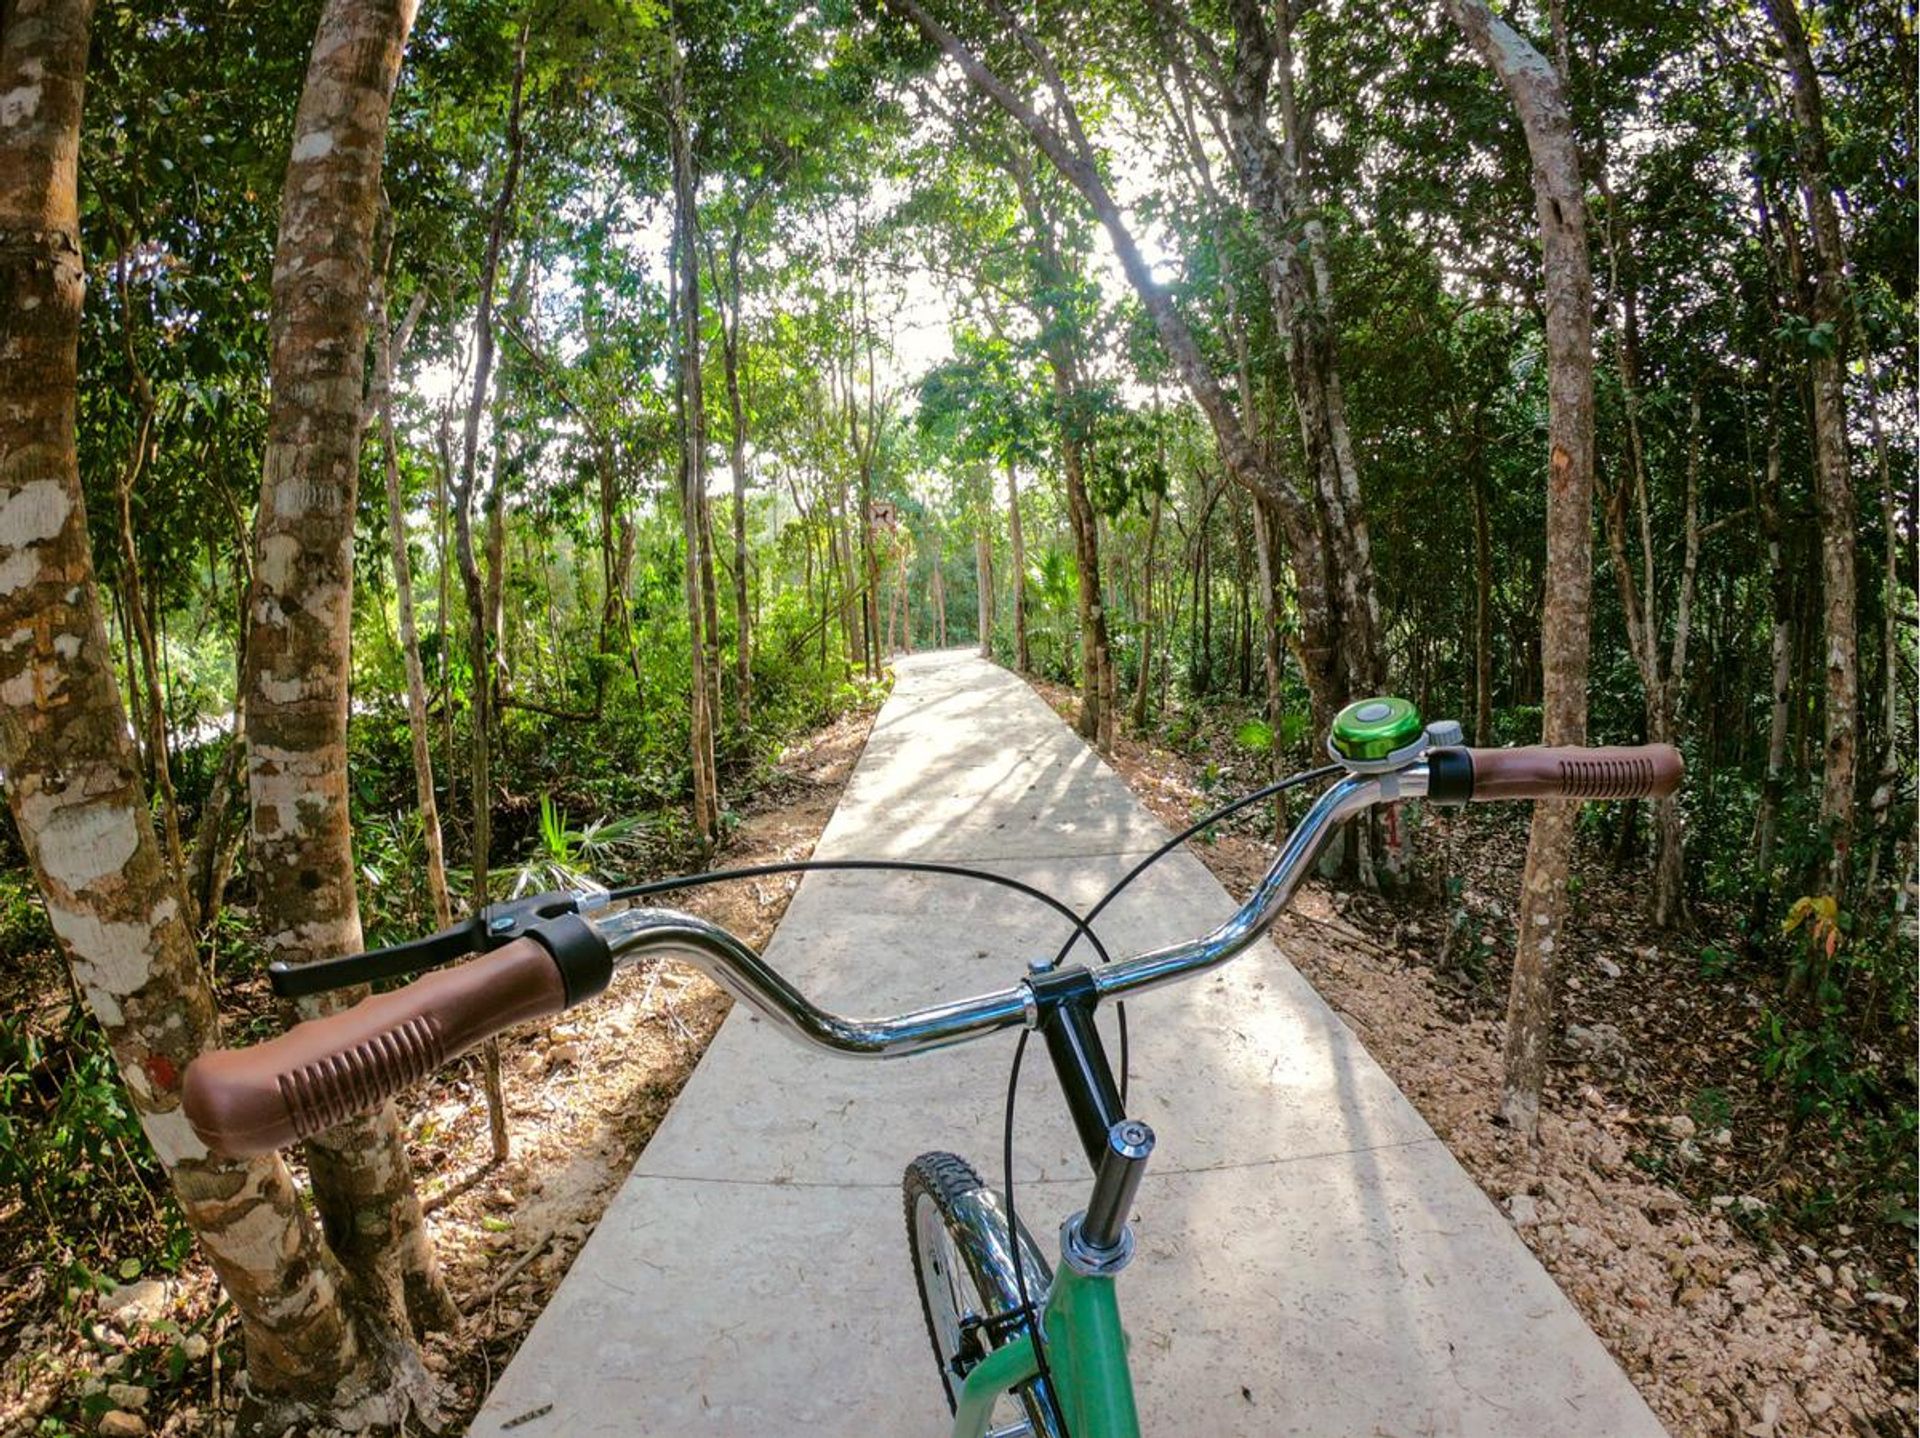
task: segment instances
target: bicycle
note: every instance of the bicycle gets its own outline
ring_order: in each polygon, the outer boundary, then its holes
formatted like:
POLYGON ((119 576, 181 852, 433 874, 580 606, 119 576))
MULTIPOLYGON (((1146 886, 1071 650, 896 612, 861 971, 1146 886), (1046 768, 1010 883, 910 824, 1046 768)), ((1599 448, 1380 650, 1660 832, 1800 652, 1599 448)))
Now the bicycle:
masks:
POLYGON ((693 962, 789 1037, 832 1052, 865 1059, 907 1056, 1013 1029, 1041 1035, 1093 1176, 1087 1204, 1061 1226, 1057 1270, 1019 1221, 1010 1193, 994 1191, 963 1158, 944 1152, 922 1154, 907 1167, 903 1188, 910 1257, 956 1438, 1138 1438, 1139 1423, 1115 1283, 1134 1255, 1130 1219, 1155 1139, 1150 1126, 1129 1115, 1093 1016, 1097 1006, 1206 974, 1242 953, 1270 927, 1340 824, 1375 805, 1420 797, 1437 804, 1544 798, 1592 800, 1663 796, 1679 787, 1683 762, 1672 746, 1463 748, 1456 725, 1424 725, 1410 703, 1386 698, 1357 701, 1336 716, 1327 744, 1335 765, 1286 782, 1334 779, 1291 831, 1252 895, 1226 922, 1201 938, 1109 962, 1088 916, 1002 875, 974 875, 1027 891, 1075 919, 1075 938, 1009 988, 882 1019, 852 1020, 819 1008, 727 930, 675 909, 612 908, 613 902, 745 874, 808 868, 894 868, 973 873, 950 865, 889 861, 815 861, 603 890, 543 894, 491 906, 463 925, 395 948, 272 973, 276 990, 289 997, 400 975, 480 954, 248 1049, 208 1052, 188 1068, 185 1115, 211 1150, 235 1156, 263 1153, 310 1136, 379 1103, 500 1030, 586 1002, 606 988, 614 972, 663 953, 693 962), (1085 937, 1104 961, 1095 968, 1063 962, 1073 943, 1085 937))

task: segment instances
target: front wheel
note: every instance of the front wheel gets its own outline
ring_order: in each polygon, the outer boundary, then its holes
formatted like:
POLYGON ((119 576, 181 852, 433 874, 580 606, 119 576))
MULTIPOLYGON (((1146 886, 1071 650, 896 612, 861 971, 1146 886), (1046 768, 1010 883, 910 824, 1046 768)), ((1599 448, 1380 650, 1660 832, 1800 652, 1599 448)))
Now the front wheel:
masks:
MULTIPOLYGON (((950 1410, 954 1408, 968 1372, 993 1349, 1028 1327, 1020 1312, 1020 1292, 1014 1268, 1015 1245, 1001 1201, 966 1162, 953 1154, 935 1152, 921 1155, 907 1168, 903 1184, 908 1239, 927 1327, 950 1410)), ((1037 1438, 1059 1438, 1062 1429, 1045 1382, 1035 1379, 997 1401, 991 1419, 994 1434, 1030 1433, 1037 1438)), ((1037 1306, 1051 1282, 1050 1267, 1021 1226, 1017 1243, 1029 1297, 1037 1306)))

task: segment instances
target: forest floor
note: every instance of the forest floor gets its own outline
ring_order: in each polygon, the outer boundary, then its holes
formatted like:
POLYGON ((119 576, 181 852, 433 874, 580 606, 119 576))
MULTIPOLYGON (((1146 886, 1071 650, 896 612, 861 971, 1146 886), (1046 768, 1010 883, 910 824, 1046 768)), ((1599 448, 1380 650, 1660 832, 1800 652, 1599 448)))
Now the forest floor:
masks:
MULTIPOLYGON (((1591 851, 1580 854, 1574 931, 1563 960, 1562 1037, 1545 1094, 1540 1145, 1522 1143, 1498 1118, 1508 952, 1526 840, 1526 811, 1507 805, 1454 817, 1429 809, 1416 836, 1421 869, 1434 877, 1406 901, 1351 894, 1310 882, 1274 931, 1281 949, 1357 1034, 1572 1300, 1676 1438, 1892 1438, 1915 1431, 1915 1268, 1910 1236, 1891 1225, 1795 1227, 1774 1218, 1794 1179, 1822 1158, 1795 1153, 1754 1057, 1764 978, 1702 965, 1716 920, 1702 913, 1695 935, 1659 934, 1645 920, 1644 881, 1591 851)), ((1235 748, 1230 725, 1218 739, 1169 748, 1122 738, 1112 763, 1143 801, 1174 830, 1265 780, 1264 760, 1235 748)), ((1243 898, 1272 861, 1271 836, 1243 826, 1192 848, 1234 896, 1243 898)), ((1033 687, 1070 719, 1078 698, 1067 688, 1037 680, 1033 687)))
MULTIPOLYGON (((428 1336, 423 1358, 442 1386, 441 1431, 461 1432, 541 1311, 695 1066, 731 1004, 726 993, 697 971, 666 963, 622 979, 603 1000, 556 1021, 529 1025, 502 1037, 502 1064, 511 1152, 505 1164, 493 1165, 477 1055, 451 1065, 403 1101, 407 1138, 444 1276, 464 1317, 457 1331, 428 1336)), ((228 1319, 211 1272, 195 1251, 174 1275, 138 1278, 94 1293, 56 1291, 42 1265, 0 1271, 0 1438, 99 1431, 123 1437, 218 1434, 233 1405, 232 1374, 241 1358, 238 1330, 228 1319)), ((739 805, 739 822, 711 867, 732 867, 809 858, 856 763, 878 710, 876 705, 846 715, 786 749, 768 780, 739 805)), ((778 876, 689 891, 674 902, 724 925, 758 948, 771 936, 797 886, 799 876, 778 876)), ((26 1205, 0 1194, 0 1246, 26 1205)))

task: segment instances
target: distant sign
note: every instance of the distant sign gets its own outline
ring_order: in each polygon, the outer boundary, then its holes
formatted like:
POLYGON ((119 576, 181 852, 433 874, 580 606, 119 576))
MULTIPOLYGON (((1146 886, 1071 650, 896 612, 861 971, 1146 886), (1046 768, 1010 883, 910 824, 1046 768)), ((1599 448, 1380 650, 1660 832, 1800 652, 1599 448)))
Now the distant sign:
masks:
POLYGON ((897 509, 893 502, 884 500, 874 500, 869 503, 868 512, 869 524, 873 529, 897 532, 899 525, 897 509))

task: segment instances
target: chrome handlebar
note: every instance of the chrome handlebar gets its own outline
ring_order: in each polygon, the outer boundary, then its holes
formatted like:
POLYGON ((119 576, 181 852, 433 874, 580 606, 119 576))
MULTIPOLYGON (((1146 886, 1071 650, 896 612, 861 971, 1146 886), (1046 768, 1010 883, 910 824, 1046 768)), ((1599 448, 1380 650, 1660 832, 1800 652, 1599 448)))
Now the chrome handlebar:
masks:
MULTIPOLYGON (((658 955, 671 955, 699 968, 791 1038, 846 1055, 867 1058, 894 1058, 962 1043, 1007 1029, 1038 1024, 1039 1007, 1027 983, 968 999, 937 1004, 887 1019, 850 1020, 817 1007, 746 944, 723 928, 686 913, 665 909, 599 910, 588 918, 611 949, 616 970, 658 955)), ((1274 923, 1339 823, 1374 804, 1424 796, 1428 790, 1428 764, 1421 761, 1386 773, 1349 773, 1326 789, 1290 833, 1281 851, 1248 900, 1220 926, 1201 938, 1096 967, 1092 976, 1099 995, 1116 998, 1168 985, 1218 967, 1242 953, 1274 923)))

